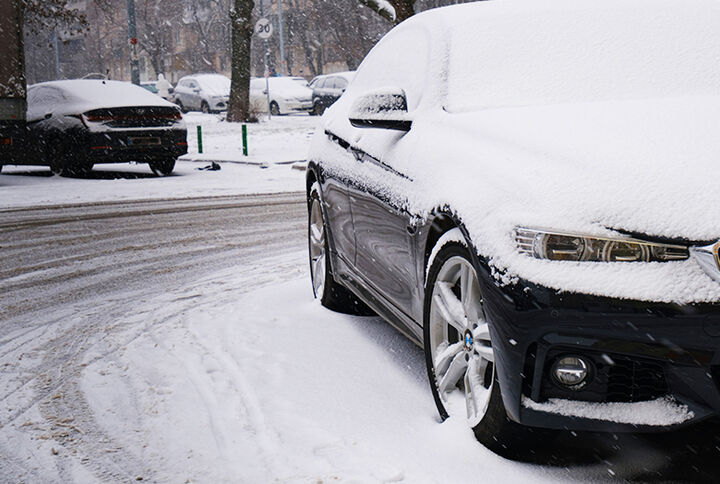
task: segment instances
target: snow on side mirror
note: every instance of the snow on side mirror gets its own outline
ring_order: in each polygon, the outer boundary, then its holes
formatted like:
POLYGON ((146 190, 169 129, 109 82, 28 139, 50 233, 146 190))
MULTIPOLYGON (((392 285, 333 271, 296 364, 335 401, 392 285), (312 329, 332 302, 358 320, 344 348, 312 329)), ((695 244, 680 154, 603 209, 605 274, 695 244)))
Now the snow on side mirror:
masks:
POLYGON ((412 125, 412 121, 408 113, 406 95, 403 89, 395 88, 372 91, 358 98, 353 105, 348 119, 355 128, 377 128, 404 131, 409 131, 412 125))

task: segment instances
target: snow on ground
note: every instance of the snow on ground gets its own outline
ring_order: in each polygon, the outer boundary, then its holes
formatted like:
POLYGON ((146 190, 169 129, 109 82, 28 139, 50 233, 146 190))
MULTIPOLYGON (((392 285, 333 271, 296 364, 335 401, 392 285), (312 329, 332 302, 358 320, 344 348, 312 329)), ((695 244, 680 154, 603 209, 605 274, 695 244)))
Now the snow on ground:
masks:
POLYGON ((172 175, 164 178, 155 177, 146 164, 109 164, 97 165, 91 174, 83 178, 66 178, 52 175, 47 167, 31 166, 5 166, 0 174, 0 208, 125 200, 174 198, 296 191, 304 191, 304 178, 303 163, 293 163, 305 159, 318 118, 307 116, 283 116, 248 125, 249 157, 242 156, 241 125, 221 121, 220 116, 189 112, 185 117, 188 128, 189 153, 178 162, 172 175), (197 153, 197 125, 202 125, 204 150, 202 156, 197 153), (218 161, 222 167, 220 171, 197 170, 208 165, 211 161, 218 161))
POLYGON ((82 384, 94 414, 108 435, 128 449, 137 449, 154 473, 152 478, 161 482, 315 483, 320 482, 372 483, 389 482, 436 483, 478 482, 483 475, 493 475, 493 482, 556 482, 568 477, 564 469, 546 469, 506 461, 479 445, 463 422, 449 421, 439 424, 427 384, 421 351, 379 318, 350 317, 328 311, 313 300, 305 267, 304 251, 268 261, 279 266, 274 276, 263 265, 230 270, 203 280, 179 293, 167 294, 168 301, 146 301, 156 309, 157 322, 147 332, 124 347, 112 360, 104 359, 87 365, 82 384))

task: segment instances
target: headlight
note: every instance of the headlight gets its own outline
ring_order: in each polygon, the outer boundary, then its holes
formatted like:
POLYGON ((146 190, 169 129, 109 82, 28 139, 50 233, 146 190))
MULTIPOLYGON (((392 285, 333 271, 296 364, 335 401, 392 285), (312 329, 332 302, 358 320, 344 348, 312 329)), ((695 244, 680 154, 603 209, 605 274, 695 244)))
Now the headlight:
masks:
POLYGON ((689 258, 689 251, 687 247, 680 245, 674 245, 651 242, 628 238, 605 238, 524 228, 516 228, 514 235, 515 240, 521 253, 540 259, 560 261, 630 262, 649 262, 653 261, 662 262, 682 260, 689 258))

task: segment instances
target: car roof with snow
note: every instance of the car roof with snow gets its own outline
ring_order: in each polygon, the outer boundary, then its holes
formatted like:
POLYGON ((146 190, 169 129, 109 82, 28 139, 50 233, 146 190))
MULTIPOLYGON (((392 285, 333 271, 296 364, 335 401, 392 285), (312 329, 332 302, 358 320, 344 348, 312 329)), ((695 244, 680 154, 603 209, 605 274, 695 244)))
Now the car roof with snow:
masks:
POLYGON ((93 79, 70 79, 68 80, 42 82, 28 87, 28 119, 35 119, 49 113, 60 114, 79 114, 93 109, 142 106, 153 106, 176 107, 175 105, 157 96, 146 89, 128 82, 93 79), (43 94, 42 88, 51 88, 48 92, 43 94), (62 95, 52 95, 53 91, 62 95))
POLYGON ((44 99, 32 95, 43 87, 52 88, 62 93, 62 98, 50 97, 45 99, 52 101, 47 107, 52 108, 52 112, 78 114, 93 109, 119 107, 146 106, 159 106, 174 107, 174 105, 141 87, 128 82, 105 80, 100 80, 78 79, 80 80, 65 80, 45 82, 33 85, 28 88, 28 110, 43 107, 44 99))

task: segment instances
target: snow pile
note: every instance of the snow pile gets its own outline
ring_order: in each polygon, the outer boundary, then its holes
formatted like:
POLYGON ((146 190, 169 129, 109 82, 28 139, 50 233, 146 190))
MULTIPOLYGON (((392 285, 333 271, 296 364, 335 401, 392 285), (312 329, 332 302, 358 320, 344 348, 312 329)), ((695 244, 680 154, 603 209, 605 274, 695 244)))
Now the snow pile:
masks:
POLYGON ((451 207, 463 221, 479 252, 493 261, 504 284, 522 278, 559 290, 630 299, 683 303, 720 301, 720 288, 694 260, 670 263, 633 263, 553 262, 537 260, 519 253, 511 233, 518 226, 611 237, 620 237, 623 231, 704 243, 720 238, 720 196, 714 181, 720 178, 720 141, 715 128, 720 122, 720 32, 710 26, 720 22, 720 4, 707 0, 683 2, 639 0, 635 1, 510 1, 478 2, 424 12, 395 29, 374 48, 344 96, 329 110, 312 146, 311 156, 339 178, 352 179, 417 216, 426 217, 439 207, 451 207), (354 102, 367 93, 390 87, 405 89, 413 128, 408 134, 390 130, 353 128, 347 119, 354 102), (322 134, 325 129, 381 160, 390 170, 361 163, 322 134), (496 48, 502 55, 529 50, 535 57, 522 63, 493 57, 496 48), (599 72, 579 70, 570 76, 576 58, 599 72), (669 46, 656 33, 667 29, 669 46), (491 56, 482 63, 476 51, 491 56), (502 43, 492 36, 503 33, 502 43))
POLYGON ((660 398, 650 401, 628 403, 622 402, 599 403, 595 402, 574 401, 562 399, 552 398, 546 402, 538 403, 524 396, 522 402, 523 406, 533 410, 565 416, 607 421, 623 424, 654 426, 668 426, 680 424, 693 418, 694 414, 686 405, 680 404, 669 398, 660 398))

